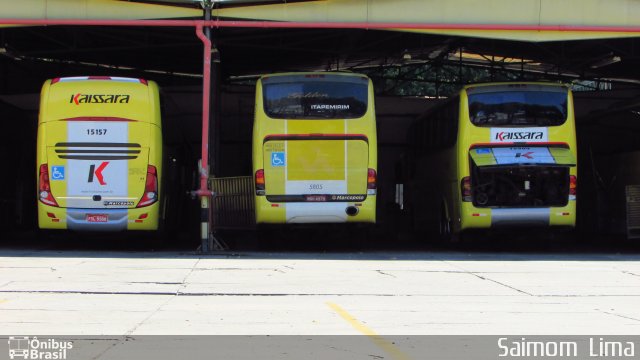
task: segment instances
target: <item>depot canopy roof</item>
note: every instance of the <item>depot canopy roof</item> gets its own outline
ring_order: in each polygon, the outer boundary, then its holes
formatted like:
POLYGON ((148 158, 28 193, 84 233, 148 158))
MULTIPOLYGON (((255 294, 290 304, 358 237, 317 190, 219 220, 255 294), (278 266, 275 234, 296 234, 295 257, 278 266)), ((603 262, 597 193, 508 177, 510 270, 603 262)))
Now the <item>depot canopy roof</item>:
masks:
MULTIPOLYGON (((356 0, 315 0, 300 1, 248 0, 204 0, 212 4, 214 18, 225 18, 275 21, 373 23, 398 23, 433 24, 433 29, 417 29, 413 31, 445 35, 466 36, 527 41, 554 41, 637 36, 640 25, 640 2, 633 0, 565 0, 561 1, 545 0, 485 0, 481 2, 466 0, 396 0, 378 1, 356 0)), ((0 0, 0 13, 4 18, 61 19, 146 19, 200 17, 202 13, 199 8, 204 1, 194 0, 158 0, 154 1, 138 0, 127 1, 115 0, 90 0, 66 1, 58 0, 20 1, 0 0)))
MULTIPOLYGON (((214 28, 214 40, 223 65, 223 76, 243 76, 275 71, 323 69, 339 70, 412 61, 454 61, 469 54, 498 63, 514 62, 516 67, 534 64, 550 64, 539 71, 545 74, 571 72, 575 77, 594 78, 622 78, 640 80, 637 37, 640 33, 640 0, 485 0, 481 1, 459 0, 213 0, 212 19, 360 24, 362 29, 313 29, 214 28), (370 30, 367 24, 389 24, 388 31, 370 30), (421 29, 395 28, 391 24, 420 24, 421 29)), ((136 27, 131 28, 48 26, 47 27, 7 28, 0 30, 3 43, 0 54, 6 58, 61 65, 56 70, 61 75, 78 73, 68 66, 92 66, 106 69, 160 71, 175 74, 200 74, 202 69, 202 45, 191 29, 136 27)), ((181 0, 140 1, 100 0, 36 0, 28 1, 0 0, 0 17, 19 19, 203 19, 203 10, 199 1, 181 0)))

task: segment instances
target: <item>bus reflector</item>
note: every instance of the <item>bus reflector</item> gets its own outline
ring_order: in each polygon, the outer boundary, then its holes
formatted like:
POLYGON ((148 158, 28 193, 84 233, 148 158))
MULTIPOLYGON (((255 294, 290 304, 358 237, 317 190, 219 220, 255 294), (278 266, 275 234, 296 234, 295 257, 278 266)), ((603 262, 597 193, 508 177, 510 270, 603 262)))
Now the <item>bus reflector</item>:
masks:
POLYGON ((255 176, 255 181, 256 195, 261 196, 259 195, 264 195, 266 194, 265 189, 265 183, 264 170, 260 169, 256 171, 255 176))
POLYGON ((138 208, 148 206, 154 203, 158 200, 158 186, 157 171, 155 166, 148 165, 147 176, 146 180, 144 193, 140 201, 137 206, 138 208))
POLYGON ((471 182, 470 177, 467 176, 462 179, 461 184, 461 191, 462 199, 463 201, 468 202, 472 201, 472 199, 471 182))
POLYGON ((577 179, 575 175, 571 175, 570 178, 570 182, 569 195, 572 196, 576 196, 577 194, 577 179))
POLYGON ((58 204, 52 195, 51 190, 49 177, 48 170, 48 164, 43 164, 40 166, 39 177, 39 197, 40 201, 47 205, 54 206, 58 207, 58 204))

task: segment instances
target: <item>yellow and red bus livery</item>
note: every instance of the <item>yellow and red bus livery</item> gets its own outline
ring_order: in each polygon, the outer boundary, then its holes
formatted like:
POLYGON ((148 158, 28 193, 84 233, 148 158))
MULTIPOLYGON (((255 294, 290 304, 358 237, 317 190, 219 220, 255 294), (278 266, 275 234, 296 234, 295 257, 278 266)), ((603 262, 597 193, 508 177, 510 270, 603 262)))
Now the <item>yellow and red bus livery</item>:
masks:
POLYGON ((364 75, 345 73, 286 73, 263 76, 257 83, 255 117, 253 136, 253 169, 255 176, 256 222, 260 224, 309 223, 338 223, 347 222, 374 223, 376 219, 376 187, 377 143, 373 87, 370 79, 364 75))
POLYGON ((518 226, 574 228, 576 219, 577 148, 572 91, 567 86, 553 83, 511 82, 467 85, 445 102, 424 114, 411 127, 409 133, 409 151, 407 159, 407 187, 404 193, 404 202, 412 214, 416 228, 433 222, 442 237, 449 238, 467 230, 518 226))
POLYGON ((62 229, 104 231, 131 230, 157 230, 159 221, 162 162, 162 140, 159 90, 154 82, 141 79, 117 77, 97 77, 87 76, 58 78, 47 80, 42 87, 37 139, 38 201, 38 221, 40 229, 62 229))

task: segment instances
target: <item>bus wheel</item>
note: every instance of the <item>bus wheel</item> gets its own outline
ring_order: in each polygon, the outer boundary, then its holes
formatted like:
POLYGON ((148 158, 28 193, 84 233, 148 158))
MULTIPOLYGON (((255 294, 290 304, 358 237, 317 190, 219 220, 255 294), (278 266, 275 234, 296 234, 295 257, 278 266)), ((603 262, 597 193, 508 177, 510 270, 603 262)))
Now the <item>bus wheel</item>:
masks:
POLYGON ((458 234, 453 233, 452 228, 452 224, 451 220, 447 215, 446 209, 444 205, 442 205, 439 220, 439 238, 441 243, 449 244, 458 242, 459 238, 458 234))
POLYGON ((439 220, 439 236, 441 240, 447 241, 448 239, 451 235, 451 225, 446 213, 445 207, 443 205, 441 208, 439 220))

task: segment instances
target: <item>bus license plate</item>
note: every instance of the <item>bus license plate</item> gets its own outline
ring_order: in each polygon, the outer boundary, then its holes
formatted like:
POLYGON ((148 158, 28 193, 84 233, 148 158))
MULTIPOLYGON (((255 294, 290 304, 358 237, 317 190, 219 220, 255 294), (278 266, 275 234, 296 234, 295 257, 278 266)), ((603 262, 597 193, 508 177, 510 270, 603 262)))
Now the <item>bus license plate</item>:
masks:
POLYGON ((323 202, 327 201, 327 197, 324 195, 306 195, 305 198, 306 201, 311 202, 323 202))
POLYGON ((89 222, 95 223, 108 222, 108 215, 106 214, 87 214, 86 217, 86 221, 89 222))

